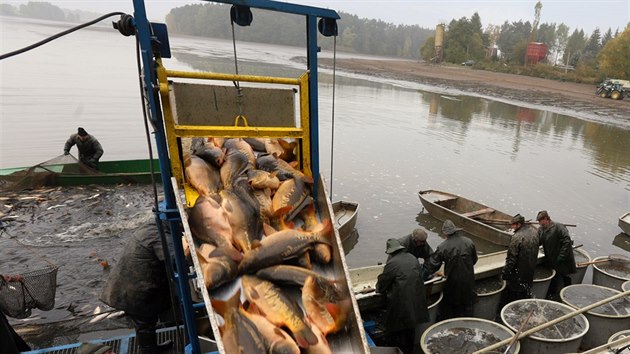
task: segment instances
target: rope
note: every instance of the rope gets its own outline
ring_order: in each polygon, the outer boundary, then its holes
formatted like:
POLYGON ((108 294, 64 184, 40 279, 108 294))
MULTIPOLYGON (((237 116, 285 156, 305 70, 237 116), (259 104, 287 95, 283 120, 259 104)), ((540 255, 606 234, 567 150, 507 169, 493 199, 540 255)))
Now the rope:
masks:
POLYGON ((119 15, 126 15, 122 12, 112 12, 107 14, 88 22, 74 27, 56 34, 45 39, 41 41, 20 49, 4 54, 0 55, 0 60, 1 60, 29 51, 49 42, 88 26, 92 25, 102 20, 112 16, 119 15))
MULTIPOLYGON (((243 117, 243 105, 242 100, 243 96, 239 81, 233 81, 237 91, 237 102, 239 110, 239 117, 243 117)), ((235 35, 234 25, 234 21, 232 19, 231 22, 232 37, 234 57, 235 69, 235 74, 239 76, 238 66, 237 55, 235 35)))
POLYGON ((334 45, 333 56, 333 71, 332 92, 332 96, 331 129, 331 170, 330 193, 331 199, 333 196, 333 180, 334 176, 333 172, 334 166, 334 143, 335 139, 334 138, 335 116, 334 111, 335 113, 335 90, 336 84, 335 86, 336 76, 336 42, 337 36, 334 36, 333 41, 334 45))

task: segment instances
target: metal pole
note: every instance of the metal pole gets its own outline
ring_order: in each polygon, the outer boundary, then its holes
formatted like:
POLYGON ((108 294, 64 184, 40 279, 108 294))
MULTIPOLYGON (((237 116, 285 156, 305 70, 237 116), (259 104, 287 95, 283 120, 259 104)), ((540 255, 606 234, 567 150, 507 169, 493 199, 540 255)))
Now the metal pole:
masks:
MULTIPOLYGON (((600 306, 625 296, 630 296, 630 290, 599 301, 583 308, 567 314, 557 318, 553 320, 532 328, 518 335, 517 340, 544 329, 570 318, 582 313, 586 312, 592 309, 600 306)), ((473 353, 474 354, 482 353, 491 351, 497 349, 502 346, 510 343, 512 337, 506 339, 485 348, 479 350, 473 353)))
POLYGON ((311 152, 311 167, 314 181, 313 185, 314 195, 317 195, 317 190, 319 174, 319 142, 318 119, 318 88, 317 84, 318 80, 317 55, 318 46, 317 45, 317 17, 312 15, 306 15, 306 22, 307 46, 307 64, 309 72, 309 105, 311 152))

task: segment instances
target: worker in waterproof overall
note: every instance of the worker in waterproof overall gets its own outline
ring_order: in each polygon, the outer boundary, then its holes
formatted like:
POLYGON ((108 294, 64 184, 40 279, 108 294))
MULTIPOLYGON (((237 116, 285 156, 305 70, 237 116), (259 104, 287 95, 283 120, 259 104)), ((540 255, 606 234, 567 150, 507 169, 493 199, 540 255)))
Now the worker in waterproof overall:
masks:
POLYGON ((473 305, 476 300, 474 272, 474 266, 478 259, 476 249, 472 240, 462 235, 462 229, 455 226, 453 221, 446 219, 442 227, 442 232, 446 238, 423 266, 423 272, 425 279, 437 272, 443 263, 446 280, 443 289, 443 298, 438 307, 437 321, 458 317, 473 317, 473 305))
MULTIPOLYGON (((31 349, 27 343, 20 337, 10 324, 3 311, 0 308, 0 353, 5 354, 16 354, 21 352, 30 351, 31 349)), ((0 288, 4 286, 8 286, 7 283, 14 281, 18 281, 23 280, 23 277, 16 275, 0 275, 0 288)))
POLYGON ((543 246, 543 250, 545 255, 545 262, 548 267, 553 269, 557 272, 550 284, 546 298, 551 300, 560 301, 560 292, 562 288, 572 284, 570 274, 576 273, 576 265, 572 246, 573 242, 566 227, 562 224, 552 221, 547 211, 543 210, 538 213, 536 219, 540 226, 538 230, 539 244, 543 246))
POLYGON ((95 137, 87 133, 85 129, 79 126, 77 133, 72 134, 66 142, 64 146, 64 155, 69 155, 72 146, 76 145, 78 149, 80 162, 94 169, 98 169, 98 162, 104 152, 100 143, 95 137))
POLYGON ((511 220, 511 228, 514 230, 514 234, 511 238, 507 252, 505 265, 502 271, 502 277, 506 282, 506 288, 502 295, 501 304, 499 308, 508 303, 516 300, 532 298, 532 288, 539 248, 539 241, 536 229, 532 226, 525 223, 525 219, 521 214, 516 214, 511 220))
POLYGON ((387 302, 387 309, 385 323, 386 337, 389 345, 398 347, 406 354, 418 352, 420 339, 420 324, 429 321, 428 308, 425 289, 420 266, 415 256, 407 252, 397 239, 392 238, 387 240, 385 253, 389 256, 383 271, 378 277, 376 287, 377 293, 386 294, 387 302))
POLYGON ((424 230, 420 228, 416 228, 410 234, 398 239, 399 243, 406 248, 407 252, 413 255, 417 258, 422 258, 425 263, 433 252, 433 250, 427 242, 427 234, 424 230))
POLYGON ((165 267, 163 248, 157 225, 152 220, 138 228, 127 243, 119 261, 112 270, 102 292, 100 300, 114 308, 125 311, 134 323, 136 335, 136 341, 142 354, 159 353, 170 349, 173 344, 170 340, 160 344, 157 343, 156 327, 160 313, 169 308, 171 303, 168 277, 165 267))

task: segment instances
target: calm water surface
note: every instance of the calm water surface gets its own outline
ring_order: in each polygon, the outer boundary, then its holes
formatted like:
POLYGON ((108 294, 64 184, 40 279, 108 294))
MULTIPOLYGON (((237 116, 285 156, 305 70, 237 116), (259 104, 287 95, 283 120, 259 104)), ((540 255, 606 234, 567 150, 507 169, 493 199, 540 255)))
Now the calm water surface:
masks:
MULTIPOLYGON (((320 83, 320 130, 321 170, 332 185, 333 199, 353 200, 362 204, 357 227, 360 237, 347 259, 351 267, 370 265, 385 260, 384 247, 386 238, 402 236, 420 224, 429 230, 431 245, 436 246, 441 240, 437 234, 441 224, 422 212, 417 192, 426 188, 453 192, 511 214, 520 213, 532 219, 538 210, 547 209, 554 220, 579 225, 570 229, 573 238, 594 256, 628 252, 612 244, 614 239, 620 240, 617 218, 630 209, 630 121, 607 125, 582 119, 579 111, 570 116, 553 113, 555 109, 494 101, 488 97, 468 97, 448 90, 399 81, 385 80, 340 73, 336 77, 334 124, 334 149, 331 154, 333 120, 331 75, 322 69, 320 83)), ((1 112, 0 168, 33 165, 61 154, 64 142, 80 125, 100 140, 106 150, 102 160, 146 158, 147 154, 135 62, 134 41, 107 27, 80 31, 27 53, 0 62, 1 80, 0 92, 1 112)), ((188 37, 172 37, 171 42, 174 58, 164 60, 168 69, 233 71, 232 42, 188 37)), ((239 73, 296 77, 305 66, 290 60, 296 56, 305 56, 301 49, 238 42, 239 73)), ((2 53, 15 50, 70 27, 69 25, 2 17, 2 53)), ((481 252, 496 250, 489 245, 480 243, 481 252)), ((628 243, 623 237, 617 244, 628 243)))

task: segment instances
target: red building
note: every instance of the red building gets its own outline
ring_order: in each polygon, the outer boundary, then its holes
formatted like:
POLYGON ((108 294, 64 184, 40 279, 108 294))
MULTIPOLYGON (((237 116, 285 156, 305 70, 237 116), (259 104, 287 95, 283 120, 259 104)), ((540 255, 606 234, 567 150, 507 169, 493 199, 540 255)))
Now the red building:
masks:
POLYGON ((533 64, 538 64, 542 60, 546 58, 548 49, 546 44, 537 42, 530 42, 527 47, 526 52, 525 62, 526 65, 533 64))

